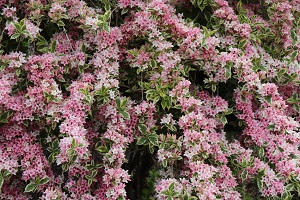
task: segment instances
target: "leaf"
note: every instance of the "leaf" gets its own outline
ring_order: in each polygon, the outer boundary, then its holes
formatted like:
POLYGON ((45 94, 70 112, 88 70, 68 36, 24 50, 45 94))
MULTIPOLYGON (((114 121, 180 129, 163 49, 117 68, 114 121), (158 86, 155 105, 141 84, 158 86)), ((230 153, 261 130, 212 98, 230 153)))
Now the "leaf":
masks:
POLYGON ((63 21, 59 20, 58 22, 57 20, 57 25, 62 27, 66 25, 65 24, 63 21))
POLYGON ((296 189, 298 193, 299 196, 300 194, 300 184, 296 184, 296 189))
POLYGON ((259 190, 261 190, 263 186, 263 183, 261 179, 257 179, 257 185, 259 190))
POLYGON ((265 99, 270 105, 272 102, 272 96, 268 95, 270 96, 266 96, 265 99))
POLYGON ((49 51, 48 47, 42 46, 38 46, 37 49, 39 52, 46 53, 49 51))
POLYGON ((146 140, 147 142, 147 138, 143 136, 139 138, 136 144, 139 145, 141 145, 145 144, 146 140))
POLYGON ((22 32, 22 27, 18 22, 15 22, 14 24, 13 22, 13 26, 16 28, 18 32, 22 32))
POLYGON ((226 116, 222 115, 220 119, 223 125, 226 125, 228 121, 227 120, 226 116))
POLYGON ((246 180, 246 179, 248 175, 248 174, 247 170, 243 170, 243 172, 241 174, 242 181, 246 180))
POLYGON ((72 138, 71 144, 72 142, 72 147, 75 148, 76 146, 76 142, 75 138, 72 138))
POLYGON ((293 46, 295 46, 297 43, 298 38, 296 33, 295 30, 292 29, 291 31, 292 45, 293 46))
POLYGON ((0 177, 0 192, 2 187, 2 186, 4 182, 4 178, 2 177, 0 177))
POLYGON ((217 85, 216 84, 212 84, 211 88, 213 92, 216 92, 217 88, 217 85))
POLYGON ((16 33, 12 35, 11 38, 12 39, 16 39, 20 37, 20 33, 16 33))
POLYGON ((146 135, 147 133, 147 127, 143 124, 138 124, 138 129, 142 134, 146 135))
POLYGON ((162 99, 161 104, 162 107, 165 111, 165 108, 169 107, 168 106, 168 101, 164 99, 162 99))
POLYGON ((93 182, 93 180, 92 179, 88 179, 88 186, 91 186, 93 182))
POLYGON ((120 111, 121 116, 122 115, 124 119, 129 120, 130 118, 130 114, 126 111, 120 111))
POLYGON ((62 165, 62 169, 64 172, 68 171, 69 167, 69 164, 67 163, 63 163, 62 165))
POLYGON ((287 191, 283 193, 281 197, 282 200, 288 200, 291 195, 289 195, 291 194, 287 191))
POLYGON ((37 189, 38 184, 36 182, 32 182, 28 184, 25 188, 25 192, 31 192, 37 189))
POLYGON ((258 179, 262 178, 265 174, 265 169, 263 169, 259 171, 257 175, 258 179))
POLYGON ((153 58, 152 60, 151 58, 150 65, 152 68, 156 68, 157 66, 157 64, 155 60, 153 58))
POLYGON ((173 191, 175 188, 175 183, 173 182, 169 185, 168 189, 169 191, 173 191))
POLYGON ((277 72, 277 76, 280 76, 286 73, 286 69, 284 68, 282 68, 277 72))
POLYGON ((135 57, 139 55, 138 54, 135 50, 128 50, 127 52, 135 57))
POLYGON ((167 160, 163 160, 162 163, 163 167, 167 167, 167 160))
POLYGON ((150 134, 148 138, 149 142, 155 146, 158 146, 158 135, 156 134, 150 134))
POLYGON ((60 140, 56 139, 52 142, 52 148, 55 149, 53 150, 58 149, 59 145, 59 141, 60 140))
POLYGON ((126 14, 128 12, 129 8, 128 7, 124 9, 122 9, 121 14, 122 15, 126 14))
POLYGON ((202 28, 204 31, 205 38, 208 38, 209 36, 209 30, 204 26, 202 26, 202 28))
POLYGON ((125 99, 121 101, 120 107, 123 111, 124 110, 126 105, 128 101, 128 99, 125 99))
POLYGON ((265 154, 264 149, 263 147, 259 147, 259 152, 258 150, 259 156, 259 157, 263 158, 265 154))
POLYGON ((3 112, 0 116, 0 123, 8 123, 9 116, 10 117, 13 113, 8 111, 7 112, 3 112))
POLYGON ((104 31, 109 32, 110 32, 110 27, 106 22, 103 26, 104 31))
POLYGON ((56 41, 53 41, 51 45, 50 51, 53 53, 55 52, 56 48, 56 41))
POLYGON ((292 55, 291 53, 290 61, 293 61, 296 57, 298 54, 298 50, 294 50, 296 51, 293 51, 292 55))
POLYGON ((97 175, 98 171, 97 170, 93 170, 91 174, 92 177, 95 177, 97 175))
POLYGON ((227 65, 224 67, 226 68, 225 75, 226 79, 227 79, 231 78, 231 66, 227 65))
POLYGON ((183 200, 189 200, 188 194, 186 194, 185 193, 184 198, 183 200))
POLYGON ((6 177, 10 175, 10 172, 7 170, 6 170, 2 173, 2 177, 6 177))
POLYGON ((243 49, 246 45, 248 42, 246 39, 243 39, 239 42, 238 47, 239 49, 243 49))
POLYGON ((50 179, 49 177, 44 177, 46 178, 41 179, 39 183, 41 185, 48 183, 50 179))
POLYGON ((285 191, 293 191, 294 187, 294 183, 293 185, 292 183, 285 186, 285 191))
POLYGON ((243 11, 242 5, 242 1, 239 1, 237 4, 237 10, 239 13, 243 11))
POLYGON ((109 9, 108 12, 107 10, 103 16, 103 20, 106 21, 110 18, 111 14, 111 12, 109 9))

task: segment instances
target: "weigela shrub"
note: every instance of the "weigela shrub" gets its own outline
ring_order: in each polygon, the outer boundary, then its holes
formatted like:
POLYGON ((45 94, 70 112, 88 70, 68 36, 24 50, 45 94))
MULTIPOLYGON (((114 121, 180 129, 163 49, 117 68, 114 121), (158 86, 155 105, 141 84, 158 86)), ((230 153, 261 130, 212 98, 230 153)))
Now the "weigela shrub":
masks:
POLYGON ((235 1, 227 0, 103 0, 99 1, 89 0, 48 0, 8 1, 0 0, 0 7, 0 42, 0 199, 112 199, 208 200, 213 199, 294 199, 300 195, 299 128, 300 99, 299 95, 300 73, 299 37, 300 5, 298 0, 235 1))

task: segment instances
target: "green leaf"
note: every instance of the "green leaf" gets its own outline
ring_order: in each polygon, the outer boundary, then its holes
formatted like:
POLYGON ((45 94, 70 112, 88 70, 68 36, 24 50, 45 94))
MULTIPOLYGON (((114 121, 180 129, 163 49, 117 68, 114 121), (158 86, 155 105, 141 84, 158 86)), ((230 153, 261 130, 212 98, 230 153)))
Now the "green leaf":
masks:
POLYGON ((56 48, 56 41, 53 41, 51 45, 50 51, 53 53, 55 52, 56 48))
POLYGON ((265 154, 264 149, 263 147, 259 147, 259 152, 258 150, 259 157, 263 158, 265 154))
POLYGON ((243 49, 246 45, 248 42, 246 39, 243 39, 239 42, 238 47, 239 49, 243 49))
POLYGON ((298 38, 296 33, 295 30, 292 29, 291 31, 292 45, 293 46, 295 46, 297 43, 298 38))
POLYGON ((226 125, 227 124, 227 120, 226 116, 222 115, 220 119, 223 125, 226 125))
POLYGON ((135 50, 128 50, 127 52, 135 57, 139 55, 138 54, 135 50))
POLYGON ((12 35, 11 38, 12 39, 16 39, 20 37, 20 33, 16 33, 12 35))
POLYGON ((8 123, 8 121, 9 117, 14 113, 7 111, 5 112, 3 112, 0 116, 0 123, 8 123))
POLYGON ((147 127, 143 124, 138 124, 138 129, 142 134, 147 135, 147 127))
POLYGON ((175 188, 175 183, 173 182, 169 185, 168 189, 169 191, 173 191, 175 188))
POLYGON ((41 179, 39 183, 41 185, 48 183, 50 179, 49 177, 44 177, 46 178, 41 179))
POLYGON ((257 179, 257 185, 259 190, 261 190, 263 186, 263 183, 261 179, 257 179))
POLYGON ((126 14, 128 12, 129 8, 128 7, 124 9, 122 9, 121 14, 122 15, 126 14))
MULTIPOLYGON (((2 177, 6 177, 10 175, 11 175, 9 171, 7 170, 6 170, 2 173, 2 177)), ((0 177, 1 177, 1 176, 0 175, 0 177)))
POLYGON ((69 167, 69 163, 63 163, 62 165, 62 169, 64 172, 68 171, 69 167))
POLYGON ((286 69, 285 68, 281 68, 277 73, 277 76, 281 76, 286 73, 286 69))
POLYGON ((72 146, 74 149, 77 145, 76 146, 76 142, 75 138, 72 138, 71 144, 72 142, 72 146))
POLYGON ((298 50, 294 50, 296 51, 293 51, 292 55, 291 53, 290 61, 293 61, 296 57, 298 54, 298 50))
POLYGON ((165 111, 165 108, 169 107, 169 102, 167 100, 163 99, 162 98, 161 105, 162 107, 165 111))
POLYGON ((294 189, 294 184, 291 183, 291 184, 286 185, 285 187, 285 191, 293 191, 294 189))
POLYGON ((291 195, 290 194, 287 190, 286 192, 285 192, 281 195, 281 199, 284 200, 288 200, 291 195))
POLYGON ((268 95, 270 96, 266 96, 265 99, 270 105, 272 102, 272 96, 268 95))
POLYGON ((25 192, 31 192, 36 190, 38 185, 36 182, 32 182, 28 184, 25 188, 25 192))
POLYGON ((167 167, 167 160, 163 160, 162 163, 163 167, 167 167))
POLYGON ((262 169, 261 171, 260 169, 257 175, 258 179, 262 178, 265 174, 265 169, 262 169))
POLYGON ((120 107, 123 111, 124 110, 126 105, 128 101, 128 99, 123 99, 121 102, 120 107))
POLYGON ((121 116, 122 115, 124 119, 129 120, 130 118, 130 114, 126 111, 120 111, 121 116))
POLYGON ((56 139, 52 142, 52 148, 54 149, 58 149, 59 147, 59 141, 60 140, 56 139))
POLYGON ((155 60, 153 58, 152 60, 151 58, 150 65, 152 68, 156 68, 157 66, 157 64, 155 60))
POLYGON ((158 135, 156 134, 150 134, 148 138, 149 142, 155 146, 158 146, 158 135))
POLYGON ((141 145, 145 144, 146 140, 147 142, 147 138, 143 136, 139 138, 136 144, 139 145, 141 145))
POLYGON ((242 5, 242 1, 239 1, 237 4, 237 10, 239 13, 243 11, 242 5))
POLYGON ((39 52, 46 53, 49 51, 48 47, 42 46, 38 46, 37 49, 39 52))
POLYGON ((65 24, 63 21, 60 20, 56 22, 57 25, 62 27, 66 25, 65 24))
POLYGON ((300 184, 296 184, 296 189, 298 193, 299 196, 300 194, 300 184))
POLYGON ((23 28, 18 22, 14 22, 16 23, 13 23, 13 25, 17 30, 18 32, 22 32, 23 28))
POLYGON ((4 182, 4 178, 2 177, 0 177, 0 191, 1 193, 1 189, 4 182))
POLYGON ((105 1, 105 11, 107 11, 111 9, 111 5, 110 5, 109 1, 107 1, 109 2, 105 1))
POLYGON ((109 151, 107 147, 105 146, 99 146, 99 148, 98 146, 96 150, 101 154, 104 154, 108 152, 109 151))
POLYGON ((91 186, 93 182, 93 180, 92 179, 88 179, 88 186, 91 186))
POLYGON ((216 92, 217 88, 217 85, 216 84, 212 84, 211 87, 211 88, 213 92, 216 92))
POLYGON ((110 27, 106 22, 103 26, 104 31, 109 32, 110 32, 110 27))
POLYGON ((186 194, 185 193, 184 198, 183 200, 189 200, 188 194, 186 194))
POLYGON ((110 18, 111 14, 111 12, 109 9, 108 12, 107 10, 103 16, 103 20, 106 21, 110 18))
POLYGON ((231 77, 231 66, 230 65, 226 65, 225 68, 226 68, 225 75, 226 79, 232 78, 231 77))
POLYGON ((246 179, 248 175, 248 174, 247 170, 243 170, 241 174, 242 181, 246 180, 246 179))

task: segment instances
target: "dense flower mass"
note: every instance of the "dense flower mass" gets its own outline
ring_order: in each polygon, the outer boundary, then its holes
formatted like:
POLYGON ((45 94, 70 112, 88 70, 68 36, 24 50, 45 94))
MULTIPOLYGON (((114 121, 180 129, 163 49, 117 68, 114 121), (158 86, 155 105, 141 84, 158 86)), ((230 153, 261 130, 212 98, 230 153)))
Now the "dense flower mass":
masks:
POLYGON ((0 173, 0 199, 55 199, 110 200, 133 199, 183 200, 294 199, 300 196, 300 99, 299 95, 300 83, 300 25, 300 2, 296 0, 235 1, 231 0, 69 0, 10 1, 0 0, 0 173))

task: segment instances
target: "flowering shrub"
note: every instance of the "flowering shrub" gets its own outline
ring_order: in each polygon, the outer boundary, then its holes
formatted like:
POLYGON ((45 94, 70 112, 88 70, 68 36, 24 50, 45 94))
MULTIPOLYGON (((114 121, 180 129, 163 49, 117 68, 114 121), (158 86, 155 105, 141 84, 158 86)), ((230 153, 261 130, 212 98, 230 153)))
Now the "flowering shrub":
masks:
POLYGON ((0 39, 0 199, 80 199, 84 200, 101 199, 159 199, 163 200, 224 199, 232 200, 243 199, 293 199, 300 195, 300 132, 300 99, 299 95, 300 73, 299 39, 300 5, 297 0, 236 1, 216 0, 103 0, 99 1, 87 0, 48 0, 9 1, 1 0, 0 5, 1 12, 0 19, 1 34, 0 39))

